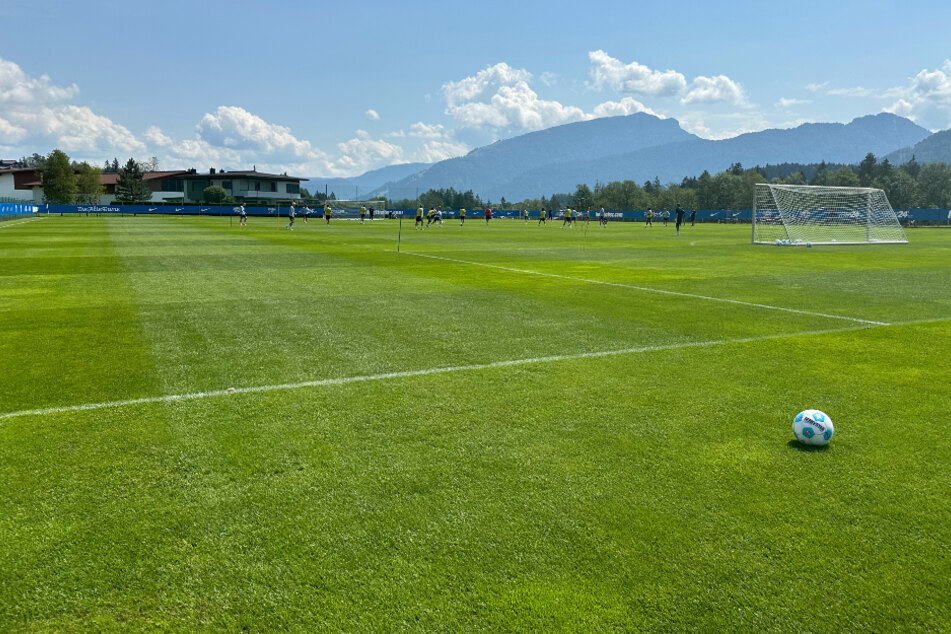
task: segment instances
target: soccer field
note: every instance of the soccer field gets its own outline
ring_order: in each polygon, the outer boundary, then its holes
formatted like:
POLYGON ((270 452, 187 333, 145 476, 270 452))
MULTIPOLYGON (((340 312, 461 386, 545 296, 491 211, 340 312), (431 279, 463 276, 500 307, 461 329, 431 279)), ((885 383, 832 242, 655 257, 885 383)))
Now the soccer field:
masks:
POLYGON ((397 253, 397 221, 309 223, 252 218, 244 229, 224 218, 132 217, 48 217, 0 228, 0 631, 246 630, 251 631, 537 630, 946 631, 951 627, 951 230, 912 229, 908 245, 790 248, 750 245, 750 226, 645 227, 641 222, 572 228, 473 218, 418 232, 405 220, 397 253), (805 408, 823 409, 835 422, 836 435, 825 450, 806 450, 792 441, 792 417, 805 408))

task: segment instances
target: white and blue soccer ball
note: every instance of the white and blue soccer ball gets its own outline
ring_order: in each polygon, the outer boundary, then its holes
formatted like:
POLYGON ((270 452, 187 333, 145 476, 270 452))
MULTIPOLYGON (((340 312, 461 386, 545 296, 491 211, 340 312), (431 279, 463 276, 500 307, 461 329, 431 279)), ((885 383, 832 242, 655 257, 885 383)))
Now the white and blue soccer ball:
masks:
POLYGON ((796 438, 801 444, 812 446, 824 446, 829 443, 834 433, 834 427, 831 418, 821 410, 809 409, 801 412, 796 416, 793 422, 793 431, 796 438))

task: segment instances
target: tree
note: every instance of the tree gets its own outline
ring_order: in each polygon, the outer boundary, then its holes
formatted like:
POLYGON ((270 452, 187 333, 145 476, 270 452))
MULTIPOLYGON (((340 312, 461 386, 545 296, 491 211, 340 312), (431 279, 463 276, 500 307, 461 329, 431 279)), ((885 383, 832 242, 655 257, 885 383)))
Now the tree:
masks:
POLYGON ((203 191, 202 198, 205 203, 214 203, 233 202, 234 199, 230 196, 224 188, 219 186, 208 186, 203 191))
POLYGON ((139 164, 131 157, 126 164, 118 170, 118 179, 116 185, 116 191, 115 202, 127 204, 148 201, 151 199, 152 193, 143 179, 143 173, 139 164))
POLYGON ((84 161, 80 166, 77 178, 77 194, 76 198, 77 202, 87 204, 95 204, 99 202, 104 191, 101 178, 101 169, 97 167, 93 167, 84 161))
POLYGON ((593 200, 593 191, 585 184, 578 184, 575 192, 572 197, 572 206, 579 209, 589 208, 593 200))
POLYGON ((71 165, 69 157, 62 150, 55 149, 46 157, 45 166, 42 172, 43 192, 45 202, 57 204, 70 204, 74 202, 77 189, 76 175, 71 165))
POLYGON ((830 185, 835 186, 848 186, 855 187, 860 185, 860 179, 850 167, 842 167, 833 173, 830 179, 830 185))
POLYGON ((858 177, 861 186, 866 187, 870 186, 874 177, 875 167, 877 160, 873 153, 869 152, 859 165, 858 177))

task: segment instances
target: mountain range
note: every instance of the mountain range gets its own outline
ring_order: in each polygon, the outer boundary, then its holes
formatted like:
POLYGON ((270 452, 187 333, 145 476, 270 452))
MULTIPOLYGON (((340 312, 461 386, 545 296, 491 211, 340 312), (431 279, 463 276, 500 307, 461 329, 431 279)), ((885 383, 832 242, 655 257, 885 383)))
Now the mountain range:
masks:
POLYGON ((848 123, 807 123, 791 129, 770 129, 721 140, 703 139, 683 130, 675 119, 663 119, 644 113, 562 125, 500 141, 473 150, 466 155, 432 164, 410 164, 387 167, 350 179, 311 179, 312 186, 319 191, 325 185, 340 198, 352 198, 350 190, 359 191, 361 196, 385 195, 391 199, 414 198, 417 191, 452 187, 463 192, 470 189, 483 198, 516 200, 573 191, 578 184, 630 179, 638 183, 659 178, 662 183, 679 182, 685 177, 698 176, 705 170, 716 173, 738 162, 748 166, 784 163, 831 163, 858 164, 869 151, 900 165, 914 154, 920 163, 930 162, 932 156, 951 163, 951 131, 933 134, 908 119, 887 113, 859 117, 848 123))

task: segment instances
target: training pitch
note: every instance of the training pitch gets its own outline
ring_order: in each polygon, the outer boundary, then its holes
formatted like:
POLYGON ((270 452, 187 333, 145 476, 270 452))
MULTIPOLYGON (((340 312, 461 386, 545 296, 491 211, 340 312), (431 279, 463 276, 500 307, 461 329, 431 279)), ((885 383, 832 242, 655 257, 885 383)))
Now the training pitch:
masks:
POLYGON ((554 630, 947 631, 951 626, 951 229, 911 229, 908 245, 795 248, 750 245, 750 225, 696 225, 675 236, 672 224, 612 223, 605 229, 492 220, 475 217, 416 232, 405 219, 397 253, 397 221, 298 220, 290 232, 285 220, 157 217, 48 217, 0 224, 0 631, 554 630), (836 435, 825 450, 808 450, 793 442, 792 418, 807 407, 824 410, 835 422, 836 435))

